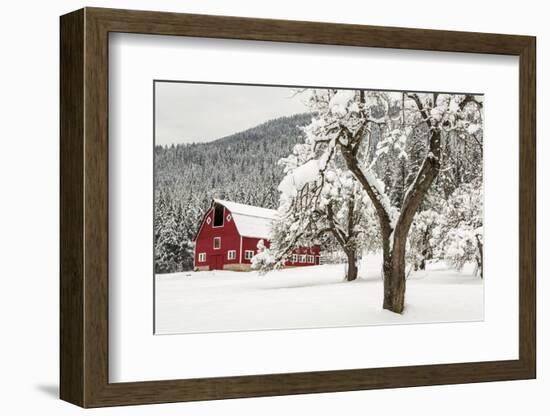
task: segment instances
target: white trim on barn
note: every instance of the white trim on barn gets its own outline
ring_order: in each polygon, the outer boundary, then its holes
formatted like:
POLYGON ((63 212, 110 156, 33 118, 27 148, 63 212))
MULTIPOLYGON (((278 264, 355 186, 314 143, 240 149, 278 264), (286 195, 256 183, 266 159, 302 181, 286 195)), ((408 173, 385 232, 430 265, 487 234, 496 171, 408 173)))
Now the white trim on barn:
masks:
POLYGON ((242 263, 243 259, 243 252, 242 248, 243 244, 243 239, 241 234, 240 237, 240 242, 239 259, 239 263, 242 263))

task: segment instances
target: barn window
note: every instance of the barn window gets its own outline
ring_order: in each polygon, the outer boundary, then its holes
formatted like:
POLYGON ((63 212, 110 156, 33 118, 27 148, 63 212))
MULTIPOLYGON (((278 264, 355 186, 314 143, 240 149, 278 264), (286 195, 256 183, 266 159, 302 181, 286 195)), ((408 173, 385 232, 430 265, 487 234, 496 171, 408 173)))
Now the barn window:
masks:
POLYGON ((227 253, 227 258, 228 260, 232 260, 236 259, 236 250, 229 250, 227 253))
POLYGON ((297 256, 296 254, 292 254, 292 255, 291 259, 292 263, 296 263, 297 261, 297 256))
POLYGON ((221 237, 214 237, 213 242, 213 248, 216 249, 220 249, 221 247, 221 237))
POLYGON ((201 262, 205 262, 206 260, 206 253, 202 252, 204 253, 199 253, 198 257, 198 261, 201 262))
POLYGON ((214 216, 213 227, 222 227, 224 223, 224 206, 217 204, 216 203, 214 210, 214 216))
POLYGON ((300 255, 300 262, 302 263, 306 263, 306 255, 300 255))
POLYGON ((254 251, 252 250, 245 250, 244 257, 247 260, 251 260, 254 256, 254 251))

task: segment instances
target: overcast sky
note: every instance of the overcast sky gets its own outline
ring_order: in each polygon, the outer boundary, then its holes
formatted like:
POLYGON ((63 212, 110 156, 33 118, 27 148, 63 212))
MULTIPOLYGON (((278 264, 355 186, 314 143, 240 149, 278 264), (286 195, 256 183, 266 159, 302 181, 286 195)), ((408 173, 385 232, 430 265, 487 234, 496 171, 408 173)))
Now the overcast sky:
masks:
POLYGON ((241 131, 277 117, 307 112, 308 108, 303 103, 304 99, 300 95, 294 96, 292 88, 209 84, 199 84, 175 82, 155 82, 155 89, 156 145, 163 145, 175 143, 204 142, 214 140, 241 131))

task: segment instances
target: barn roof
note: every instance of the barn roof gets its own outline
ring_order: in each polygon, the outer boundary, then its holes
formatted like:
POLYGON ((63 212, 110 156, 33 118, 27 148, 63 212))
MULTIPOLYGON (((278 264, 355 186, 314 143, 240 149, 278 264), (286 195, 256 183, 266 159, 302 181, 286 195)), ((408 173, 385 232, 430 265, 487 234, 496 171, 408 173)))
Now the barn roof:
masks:
POLYGON ((270 239, 271 227, 271 223, 275 217, 276 211, 274 210, 228 201, 218 199, 214 199, 213 202, 224 206, 231 211, 232 217, 241 236, 266 239, 270 239))

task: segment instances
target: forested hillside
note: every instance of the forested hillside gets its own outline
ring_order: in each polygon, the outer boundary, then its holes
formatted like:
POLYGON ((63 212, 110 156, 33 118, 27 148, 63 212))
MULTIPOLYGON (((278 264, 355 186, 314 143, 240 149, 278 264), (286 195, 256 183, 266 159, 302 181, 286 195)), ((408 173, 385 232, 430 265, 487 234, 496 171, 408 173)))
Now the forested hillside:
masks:
POLYGON ((304 141, 302 128, 311 122, 311 114, 299 114, 293 116, 274 119, 252 128, 208 143, 195 143, 174 145, 166 147, 156 146, 155 152, 155 272, 160 273, 174 272, 192 269, 193 263, 192 240, 202 217, 214 197, 267 208, 277 208, 279 197, 277 187, 283 177, 283 168, 277 164, 278 160, 290 154, 295 144, 304 141))

